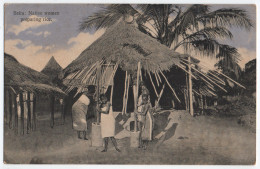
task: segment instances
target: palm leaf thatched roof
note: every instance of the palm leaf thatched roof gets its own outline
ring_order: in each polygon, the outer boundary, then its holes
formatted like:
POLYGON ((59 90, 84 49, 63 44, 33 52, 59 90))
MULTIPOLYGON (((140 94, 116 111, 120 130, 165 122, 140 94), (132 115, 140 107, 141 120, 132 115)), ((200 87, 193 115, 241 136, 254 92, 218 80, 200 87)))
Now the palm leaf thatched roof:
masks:
POLYGON ((123 70, 131 72, 137 70, 137 63, 141 61, 142 68, 147 71, 153 72, 161 70, 163 71, 168 70, 174 65, 179 65, 179 58, 180 54, 175 52, 170 51, 170 49, 163 45, 158 42, 157 40, 150 37, 138 30, 138 28, 133 24, 128 23, 124 21, 121 21, 109 28, 108 28, 104 34, 91 45, 80 54, 80 56, 64 69, 65 76, 73 72, 83 69, 84 67, 92 65, 98 61, 104 60, 106 64, 107 63, 117 63, 123 70))
POLYGON ((48 62, 42 70, 41 73, 45 74, 46 75, 52 79, 56 78, 62 71, 63 70, 62 68, 57 62, 53 56, 52 56, 48 62))
POLYGON ((4 53, 4 80, 5 86, 12 87, 15 89, 20 90, 24 90, 34 92, 32 91, 43 92, 52 93, 52 92, 56 94, 63 95, 65 94, 62 90, 58 88, 53 86, 51 82, 49 77, 26 66, 21 64, 12 56, 8 54, 4 53))
MULTIPOLYGON (((122 20, 106 30, 106 32, 86 49, 70 64, 64 69, 64 79, 63 83, 69 87, 66 92, 72 91, 71 90, 76 87, 80 90, 86 85, 96 85, 96 75, 98 65, 107 64, 113 64, 130 73, 137 72, 137 64, 140 62, 144 71, 148 72, 148 74, 153 73, 154 76, 160 78, 160 73, 168 84, 168 85, 172 90, 176 97, 177 97, 174 91, 162 71, 168 71, 172 66, 177 66, 188 73, 186 69, 187 64, 187 60, 190 56, 186 54, 180 54, 171 50, 157 41, 157 40, 141 32, 134 23, 128 23, 122 20)), ((202 80, 209 84, 212 89, 214 84, 225 91, 219 84, 219 81, 216 82, 199 70, 192 68, 200 74, 202 80)), ((191 56, 191 64, 197 64, 201 61, 191 56)), ((196 79, 195 74, 191 73, 192 77, 196 79)), ((213 92, 209 91, 208 93, 212 94, 213 92)))

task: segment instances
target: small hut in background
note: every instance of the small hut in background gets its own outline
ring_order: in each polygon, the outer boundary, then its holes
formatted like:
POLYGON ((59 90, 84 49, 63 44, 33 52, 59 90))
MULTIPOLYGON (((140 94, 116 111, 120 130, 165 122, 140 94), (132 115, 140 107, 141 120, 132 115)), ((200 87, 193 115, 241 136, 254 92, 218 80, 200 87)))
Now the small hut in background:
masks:
POLYGON ((48 76, 52 81, 55 85, 58 85, 60 80, 58 79, 60 78, 58 78, 61 73, 62 73, 63 69, 55 59, 53 56, 52 56, 48 62, 42 70, 41 73, 42 73, 48 76))
MULTIPOLYGON (((63 69, 55 59, 53 56, 52 56, 45 66, 41 71, 41 73, 42 73, 49 77, 50 80, 54 86, 59 88, 61 89, 63 88, 62 81, 59 77, 62 73, 63 69)), ((50 102, 49 101, 49 99, 47 95, 39 95, 37 99, 41 101, 40 102, 37 107, 37 109, 43 111, 41 112, 45 112, 49 110, 49 107, 46 107, 46 103, 50 102)), ((63 103, 64 105, 63 99, 61 100, 58 98, 56 98, 55 101, 55 112, 63 111, 64 108, 63 103)))
POLYGON ((37 96, 41 94, 46 94, 50 96, 50 101, 46 107, 51 107, 50 113, 51 121, 52 128, 54 124, 54 104, 53 100, 57 97, 61 98, 65 96, 65 93, 60 89, 56 87, 51 83, 49 78, 45 75, 30 68, 19 63, 14 57, 10 55, 5 53, 4 56, 4 114, 5 124, 8 124, 10 128, 14 129, 16 133, 24 134, 25 127, 28 134, 32 130, 36 130, 36 108, 38 103, 37 96))

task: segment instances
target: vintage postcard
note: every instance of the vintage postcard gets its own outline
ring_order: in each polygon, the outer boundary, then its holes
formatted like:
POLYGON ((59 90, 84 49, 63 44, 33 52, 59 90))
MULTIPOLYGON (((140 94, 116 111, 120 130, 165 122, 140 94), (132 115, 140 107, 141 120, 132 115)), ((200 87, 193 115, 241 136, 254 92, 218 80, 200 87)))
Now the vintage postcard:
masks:
POLYGON ((255 165, 256 161, 256 5, 251 4, 109 4, 34 4, 4 3, 4 82, 3 139, 3 165, 16 164, 117 164, 208 165, 255 165))

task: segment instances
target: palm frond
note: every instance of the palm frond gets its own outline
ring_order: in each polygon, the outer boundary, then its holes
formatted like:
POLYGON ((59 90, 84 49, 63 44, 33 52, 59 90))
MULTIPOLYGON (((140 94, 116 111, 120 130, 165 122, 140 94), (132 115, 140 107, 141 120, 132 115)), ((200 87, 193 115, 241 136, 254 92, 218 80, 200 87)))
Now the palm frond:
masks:
POLYGON ((209 56, 213 58, 214 57, 219 59, 218 63, 215 66, 222 70, 224 71, 222 72, 234 72, 234 73, 238 78, 242 70, 238 64, 239 59, 240 61, 240 55, 235 47, 230 46, 225 44, 221 44, 216 41, 217 40, 211 39, 205 39, 203 40, 196 40, 184 43, 183 42, 184 49, 188 51, 192 51, 192 50, 201 54, 208 57, 209 56))
POLYGON ((246 11, 241 9, 233 8, 223 8, 206 14, 197 18, 197 20, 207 25, 222 26, 228 26, 232 27, 233 26, 246 28, 248 31, 253 26, 252 22, 246 11))
POLYGON ((221 39, 227 38, 232 39, 233 37, 232 33, 227 29, 223 27, 212 27, 214 28, 209 27, 205 27, 205 28, 200 30, 196 32, 186 36, 182 41, 175 45, 174 50, 175 50, 183 44, 183 43, 188 42, 196 41, 206 39, 212 39, 223 38, 221 39))
POLYGON ((186 33, 188 29, 194 29, 198 30, 198 23, 196 19, 196 18, 201 16, 208 12, 209 10, 209 6, 207 5, 200 5, 194 4, 196 5, 191 5, 187 10, 178 16, 170 23, 169 24, 169 29, 172 30, 170 34, 169 35, 170 38, 169 39, 170 45, 174 41, 177 43, 179 39, 179 36, 186 33))
POLYGON ((193 51, 197 52, 202 55, 205 56, 212 57, 216 57, 216 56, 218 53, 219 45, 220 45, 216 40, 212 39, 202 39, 204 40, 199 39, 198 40, 194 40, 189 42, 185 42, 182 44, 185 51, 193 51))
POLYGON ((219 54, 215 56, 220 59, 218 63, 215 66, 222 70, 225 73, 230 74, 230 72, 233 72, 237 79, 240 76, 242 71, 239 65, 238 66, 238 62, 240 59, 240 55, 237 50, 237 49, 231 46, 227 45, 220 45, 219 52, 219 54))
POLYGON ((85 19, 84 17, 82 22, 80 22, 79 29, 81 31, 88 29, 94 28, 97 30, 101 28, 105 28, 109 27, 113 25, 123 17, 127 15, 132 15, 132 16, 137 13, 139 13, 129 4, 113 4, 115 5, 110 5, 106 7, 102 10, 97 12, 90 16, 86 18, 85 19))

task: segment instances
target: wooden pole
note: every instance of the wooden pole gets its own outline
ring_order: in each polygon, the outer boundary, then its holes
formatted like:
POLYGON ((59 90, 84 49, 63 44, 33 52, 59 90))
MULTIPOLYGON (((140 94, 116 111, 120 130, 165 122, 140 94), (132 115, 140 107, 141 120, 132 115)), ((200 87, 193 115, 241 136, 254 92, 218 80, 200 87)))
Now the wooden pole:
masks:
POLYGON ((157 97, 158 100, 158 96, 159 96, 155 86, 152 79, 150 72, 148 72, 149 77, 153 87, 156 95, 157 97))
POLYGON ((186 91, 185 90, 183 91, 184 95, 185 105, 186 111, 188 111, 188 105, 186 91))
POLYGON ((127 112, 128 98, 129 92, 130 78, 130 73, 128 76, 127 87, 126 99, 125 112, 126 114, 127 112))
POLYGON ((55 102, 55 97, 53 93, 51 96, 51 104, 50 102, 51 110, 51 128, 55 127, 54 126, 54 116, 55 102))
POLYGON ((207 108, 207 99, 206 101, 207 96, 204 96, 205 105, 204 103, 205 107, 206 110, 207 108))
POLYGON ((185 93, 187 105, 186 104, 187 109, 186 109, 188 112, 189 108, 189 101, 188 97, 189 93, 189 87, 188 74, 186 74, 186 88, 187 88, 185 93))
POLYGON ((33 94, 33 114, 32 112, 33 118, 33 126, 32 124, 33 127, 34 132, 36 129, 36 104, 37 104, 36 100, 36 96, 37 95, 33 94))
POLYGON ((64 103, 64 99, 61 99, 61 103, 60 101, 61 107, 61 112, 62 120, 61 118, 62 122, 62 125, 64 125, 65 121, 65 114, 64 103))
POLYGON ((194 116, 193 103, 192 88, 192 84, 191 69, 191 60, 189 55, 188 58, 188 63, 189 61, 188 67, 189 75, 188 73, 189 88, 189 103, 190 113, 193 117, 194 116))
MULTIPOLYGON (((97 108, 99 107, 99 100, 100 92, 99 94, 100 88, 99 89, 100 85, 100 79, 101 67, 99 64, 97 67, 96 78, 97 85, 96 83, 97 87, 96 94, 97 108)), ((100 114, 97 110, 96 112, 97 120, 97 125, 101 124, 100 123, 100 114)))
POLYGON ((111 89, 110 98, 110 102, 112 106, 113 100, 113 95, 114 85, 114 81, 112 81, 111 89))
POLYGON ((28 134, 31 129, 31 98, 30 100, 31 96, 30 98, 30 92, 28 92, 27 95, 27 104, 28 110, 27 125, 27 132, 28 134))
MULTIPOLYGON (((142 63, 138 62, 137 72, 137 76, 136 85, 133 86, 134 96, 134 110, 136 113, 137 109, 137 103, 138 97, 139 83, 139 77, 140 73, 139 73, 141 69, 141 64, 142 63)), ((135 122, 134 131, 137 132, 137 117, 135 114, 135 122)))
POLYGON ((125 110, 125 106, 126 102, 125 104, 126 100, 125 102, 126 98, 126 96, 127 84, 128 74, 127 76, 127 72, 126 70, 125 79, 124 91, 123 98, 123 103, 122 114, 124 114, 125 110))
POLYGON ((164 78, 169 87, 178 101, 180 103, 181 102, 176 93, 175 90, 174 90, 169 82, 166 77, 160 69, 160 72, 164 78))
POLYGON ((15 95, 14 96, 14 111, 15 119, 14 117, 15 121, 14 122, 15 134, 18 134, 18 113, 17 98, 19 96, 15 95))
POLYGON ((164 84, 157 99, 157 104, 156 102, 155 107, 156 109, 159 105, 159 103, 165 88, 165 84, 164 84))
POLYGON ((203 112, 201 112, 203 115, 204 107, 203 96, 202 93, 200 97, 201 103, 201 111, 203 112))
POLYGON ((24 106, 23 97, 23 93, 20 93, 19 96, 20 105, 21 113, 21 134, 24 135, 24 106))
POLYGON ((12 97, 13 96, 12 91, 7 92, 9 93, 9 120, 8 125, 9 123, 9 129, 13 128, 12 127, 12 118, 13 108, 12 110, 13 106, 13 102, 12 97))
POLYGON ((222 75, 236 84, 241 87, 245 89, 247 89, 245 87, 234 80, 224 74, 219 71, 214 71, 222 75))

